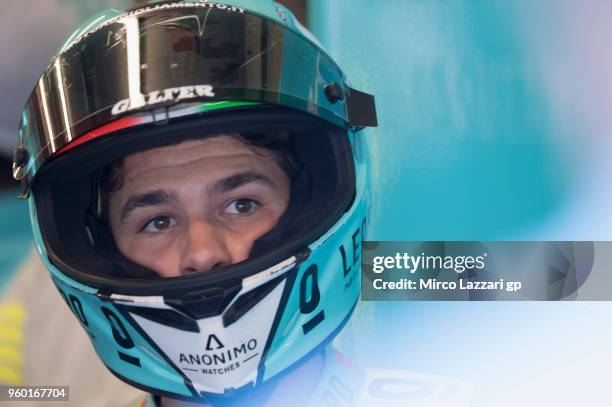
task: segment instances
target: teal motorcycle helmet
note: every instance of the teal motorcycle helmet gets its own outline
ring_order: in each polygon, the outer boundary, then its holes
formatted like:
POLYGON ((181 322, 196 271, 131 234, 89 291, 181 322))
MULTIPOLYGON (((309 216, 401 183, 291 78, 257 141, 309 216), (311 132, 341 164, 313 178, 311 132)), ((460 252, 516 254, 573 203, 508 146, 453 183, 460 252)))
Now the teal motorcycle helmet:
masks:
POLYGON ((366 228, 369 203, 367 146, 361 130, 377 125, 373 96, 352 88, 340 68, 286 8, 272 1, 236 0, 219 3, 203 1, 158 1, 127 10, 109 10, 91 18, 62 45, 38 82, 23 111, 12 173, 21 184, 21 197, 28 199, 36 247, 58 290, 91 339, 94 349, 107 368, 122 380, 151 393, 190 401, 230 395, 271 384, 336 336, 350 316, 359 298, 361 243, 366 228), (200 273, 164 278, 121 255, 99 214, 100 171, 113 162, 134 153, 220 133, 262 135, 284 131, 297 169, 292 179, 289 205, 274 228, 256 240, 247 260, 200 273))

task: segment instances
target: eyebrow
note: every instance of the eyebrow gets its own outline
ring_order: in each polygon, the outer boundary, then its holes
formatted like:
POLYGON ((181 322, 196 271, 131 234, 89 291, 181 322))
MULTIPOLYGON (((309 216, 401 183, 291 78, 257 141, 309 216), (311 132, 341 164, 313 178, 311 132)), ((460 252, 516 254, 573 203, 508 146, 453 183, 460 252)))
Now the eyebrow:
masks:
MULTIPOLYGON (((176 197, 164 190, 155 190, 131 196, 122 208, 120 219, 122 223, 128 218, 135 209, 144 207, 160 205, 165 205, 176 201, 176 197)), ((210 189, 213 193, 225 193, 233 190, 250 183, 259 183, 267 186, 275 190, 279 190, 277 186, 271 179, 266 176, 253 171, 249 171, 241 173, 235 174, 217 181, 210 189)))
POLYGON ((278 191, 278 187, 269 177, 253 171, 247 171, 241 173, 235 174, 217 181, 211 188, 212 193, 226 193, 247 184, 254 183, 262 184, 278 191))
POLYGON ((150 191, 144 193, 131 196, 124 205, 121 211, 121 222, 124 222, 136 208, 159 205, 164 205, 176 201, 175 196, 163 190, 156 190, 150 191))

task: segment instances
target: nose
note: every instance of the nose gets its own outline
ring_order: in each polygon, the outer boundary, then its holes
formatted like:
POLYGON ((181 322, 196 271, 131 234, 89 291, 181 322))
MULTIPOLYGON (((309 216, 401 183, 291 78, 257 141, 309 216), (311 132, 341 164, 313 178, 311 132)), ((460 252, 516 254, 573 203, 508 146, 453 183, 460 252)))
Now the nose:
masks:
POLYGON ((181 275, 203 272, 207 272, 217 267, 226 266, 231 264, 231 254, 222 231, 218 228, 205 221, 198 221, 190 224, 185 234, 179 267, 181 275))

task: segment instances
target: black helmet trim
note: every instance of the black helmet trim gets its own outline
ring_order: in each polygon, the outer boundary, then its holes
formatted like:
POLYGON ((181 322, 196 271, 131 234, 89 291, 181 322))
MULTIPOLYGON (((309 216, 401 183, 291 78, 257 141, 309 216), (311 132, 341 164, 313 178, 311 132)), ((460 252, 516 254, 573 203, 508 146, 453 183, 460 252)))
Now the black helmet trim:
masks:
POLYGON ((355 172, 350 142, 344 130, 308 115, 289 109, 260 106, 243 111, 217 112, 194 118, 172 121, 163 126, 152 125, 123 130, 82 145, 48 163, 38 175, 32 187, 37 210, 54 216, 39 216, 39 225, 49 258, 53 264, 69 276, 80 282, 108 292, 132 295, 177 295, 187 286, 192 291, 223 283, 228 289, 246 276, 268 268, 292 256, 302 256, 307 246, 329 230, 352 204, 355 196, 355 172), (253 246, 251 260, 208 273, 161 279, 132 277, 126 278, 124 267, 144 268, 125 259, 121 262, 103 258, 91 244, 87 234, 88 218, 93 199, 92 180, 94 172, 103 166, 130 153, 187 139, 226 132, 263 131, 286 128, 293 132, 292 141, 293 149, 306 168, 292 183, 289 207, 274 229, 258 239, 253 246), (73 216, 83 212, 83 217, 73 216))

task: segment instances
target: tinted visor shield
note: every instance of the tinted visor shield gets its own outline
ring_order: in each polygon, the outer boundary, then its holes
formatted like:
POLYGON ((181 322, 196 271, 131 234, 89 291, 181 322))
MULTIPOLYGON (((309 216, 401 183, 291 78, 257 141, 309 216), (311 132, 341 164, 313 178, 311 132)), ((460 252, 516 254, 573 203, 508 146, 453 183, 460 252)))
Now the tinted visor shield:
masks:
POLYGON ((310 41, 276 23, 235 7, 217 8, 208 3, 164 3, 162 7, 151 7, 133 10, 110 20, 66 45, 39 81, 24 110, 20 128, 20 148, 28 152, 15 178, 31 177, 46 159, 77 138, 127 115, 144 111, 159 112, 171 106, 200 102, 237 100, 279 104, 310 113, 341 127, 351 127, 350 100, 364 95, 347 87, 342 73, 333 61, 310 41))

